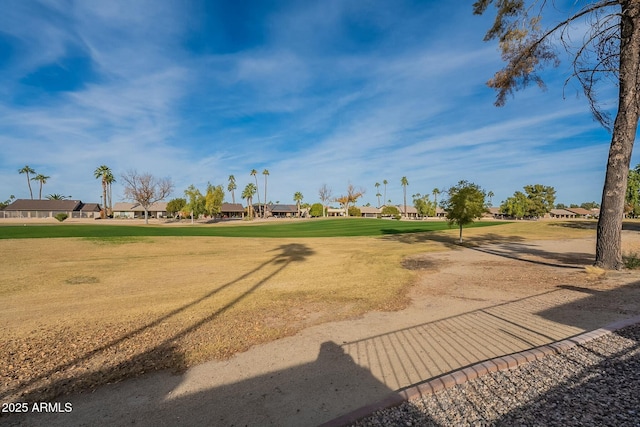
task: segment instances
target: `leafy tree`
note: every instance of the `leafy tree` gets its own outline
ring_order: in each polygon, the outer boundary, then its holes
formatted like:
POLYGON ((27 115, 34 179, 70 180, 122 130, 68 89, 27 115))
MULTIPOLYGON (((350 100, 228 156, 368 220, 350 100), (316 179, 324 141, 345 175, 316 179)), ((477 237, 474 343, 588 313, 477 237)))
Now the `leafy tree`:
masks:
POLYGON ((267 178, 269 175, 269 171, 265 168, 262 173, 264 176, 265 181, 264 188, 264 202, 263 217, 266 218, 267 214, 267 178))
POLYGON ((590 202, 585 202, 580 205, 580 207, 587 210, 596 209, 600 207, 600 205, 594 201, 590 202))
POLYGON ((381 213, 382 216, 395 216, 400 214, 400 213, 399 209, 395 206, 391 205, 387 205, 382 208, 381 213))
POLYGON ((403 188, 404 204, 404 214, 406 219, 408 216, 407 211, 406 192, 406 188, 409 184, 408 180, 407 180, 406 176, 403 176, 401 179, 401 184, 403 188))
POLYGON ((173 215, 174 215, 179 212, 180 212, 185 208, 187 204, 186 199, 182 198, 176 198, 169 201, 166 208, 168 214, 173 215))
POLYGON ((527 208, 527 215, 533 217, 543 217, 553 209, 555 200, 555 189, 550 186, 544 186, 540 184, 536 184, 534 185, 526 185, 524 188, 526 194, 529 201, 527 208))
POLYGON ((324 208, 323 204, 319 203, 313 203, 315 204, 311 205, 309 213, 311 217, 318 217, 323 216, 324 212, 324 208))
POLYGON ((341 204, 345 211, 347 218, 349 215, 349 206, 356 203, 359 198, 365 194, 365 190, 361 188, 356 189, 352 184, 349 184, 347 188, 347 195, 342 195, 336 198, 335 201, 341 204))
POLYGON ((201 192, 192 183, 184 192, 187 202, 185 208, 190 214, 192 222, 206 212, 205 199, 201 192))
POLYGON ((422 196, 419 194, 414 195, 413 202, 414 206, 416 209, 419 216, 424 217, 431 216, 435 216, 436 204, 428 199, 428 196, 422 196))
POLYGON ((204 204, 205 212, 212 217, 213 217, 221 213, 221 206, 224 199, 224 190, 222 185, 214 186, 208 182, 206 193, 204 199, 204 204))
POLYGON ((566 205, 562 203, 558 203, 557 205, 556 203, 556 208, 559 209, 566 209, 567 207, 566 205))
POLYGON ((249 218, 252 218, 254 213, 253 210, 253 202, 252 204, 253 196, 257 190, 256 186, 252 183, 249 183, 245 188, 242 193, 242 198, 247 200, 247 213, 249 218))
POLYGON ((348 215, 354 217, 360 217, 362 216, 361 211, 358 207, 354 206, 350 206, 348 210, 348 215))
POLYGON ((173 189, 173 182, 168 178, 163 178, 159 179, 148 173, 138 174, 134 169, 122 175, 122 179, 124 183, 124 194, 125 198, 138 203, 142 206, 145 212, 145 223, 148 224, 148 210, 151 205, 168 197, 171 193, 173 189))
POLYGON ((543 11, 550 9, 556 12, 560 6, 555 2, 534 2, 530 5, 523 0, 477 0, 474 4, 474 14, 483 14, 492 2, 497 8, 496 20, 485 36, 485 40, 498 39, 506 65, 487 84, 497 90, 496 106, 504 105, 507 96, 533 82, 541 86, 545 86, 538 72, 547 64, 559 65, 559 59, 554 47, 558 40, 573 58, 571 77, 576 78, 582 87, 594 116, 603 126, 612 131, 612 138, 609 151, 597 231, 595 265, 607 269, 620 269, 624 267, 621 245, 622 222, 631 156, 640 114, 640 92, 637 85, 640 80, 640 2, 636 0, 596 0, 580 2, 581 6, 555 25, 544 31, 540 25, 543 11), (598 82, 613 82, 618 88, 618 106, 615 120, 611 127, 611 120, 607 113, 600 109, 596 94, 596 87, 598 82), (585 31, 583 36, 577 34, 578 29, 585 31))
POLYGON ((39 187, 39 200, 43 199, 42 198, 42 190, 43 184, 45 184, 50 177, 51 176, 46 176, 42 174, 38 174, 34 177, 30 179, 36 181, 40 182, 39 187))
POLYGON ((35 170, 30 167, 27 164, 26 166, 20 169, 19 172, 21 174, 26 174, 28 186, 30 194, 31 199, 33 200, 33 196, 32 189, 30 183, 30 179, 29 174, 36 174, 35 170))
POLYGON ((462 236, 463 226, 471 223, 476 219, 481 217, 486 210, 485 199, 485 192, 478 185, 462 180, 457 185, 450 188, 447 191, 449 197, 443 204, 449 224, 455 224, 459 226, 460 233, 459 238, 460 244, 463 241, 462 236))
POLYGON ((517 219, 521 219, 528 215, 529 200, 525 194, 520 191, 516 191, 513 196, 508 198, 501 204, 500 208, 500 212, 506 215, 517 219))
POLYGON ((631 169, 629 172, 625 197, 625 212, 627 215, 636 218, 640 213, 640 165, 637 165, 635 169, 631 169))
POLYGON ((227 189, 232 195, 232 203, 235 204, 235 194, 234 192, 237 187, 234 175, 229 175, 228 180, 228 184, 227 189))
POLYGON ((302 202, 303 198, 303 194, 300 192, 295 192, 293 198, 294 202, 296 202, 297 208, 297 216, 300 217, 300 203, 302 202))
POLYGON ((320 200, 322 201, 323 207, 323 217, 327 216, 326 215, 326 208, 327 202, 331 200, 332 196, 332 192, 331 188, 326 185, 328 184, 322 184, 322 185, 318 191, 320 200))

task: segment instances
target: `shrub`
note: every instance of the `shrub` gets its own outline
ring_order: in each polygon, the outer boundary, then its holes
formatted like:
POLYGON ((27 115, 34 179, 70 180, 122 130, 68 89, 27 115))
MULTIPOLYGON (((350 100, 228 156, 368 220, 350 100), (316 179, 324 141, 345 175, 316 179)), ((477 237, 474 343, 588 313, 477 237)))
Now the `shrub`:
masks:
POLYGON ((352 217, 360 217, 361 215, 361 210, 358 208, 354 206, 350 206, 348 209, 348 215, 352 217))
POLYGON ((309 211, 310 216, 313 217, 319 217, 323 216, 323 205, 320 203, 314 203, 311 207, 309 211))
POLYGON ((68 218, 68 215, 65 213, 59 213, 54 216, 59 222, 62 222, 68 218))
POLYGON ((623 254, 623 262, 626 268, 629 269, 635 269, 640 268, 640 258, 638 254, 638 253, 633 252, 628 254, 623 254))

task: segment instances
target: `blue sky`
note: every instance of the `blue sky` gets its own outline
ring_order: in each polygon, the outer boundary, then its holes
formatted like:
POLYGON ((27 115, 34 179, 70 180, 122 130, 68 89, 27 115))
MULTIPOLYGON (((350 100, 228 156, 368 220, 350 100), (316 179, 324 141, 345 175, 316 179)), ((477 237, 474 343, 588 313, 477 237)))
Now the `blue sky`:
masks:
MULTIPOLYGON (((338 197, 350 183, 367 191, 361 203, 377 204, 375 183, 387 179, 387 198, 397 205, 402 202, 401 176, 408 177, 408 195, 446 188, 465 178, 495 193, 494 205, 529 183, 555 186, 559 203, 600 201, 610 135, 595 122, 575 83, 563 86, 570 65, 568 61, 542 74, 548 86, 546 92, 533 87, 518 93, 502 108, 494 107, 495 93, 484 84, 502 65, 496 43, 481 41, 493 17, 472 15, 472 2, 355 0, 293 1, 115 1, 6 0, 0 18, 0 197, 29 198, 26 177, 17 171, 26 165, 49 177, 42 194, 58 193, 88 202, 100 202, 101 187, 92 172, 104 163, 115 173, 114 201, 123 199, 120 174, 131 169, 173 179, 175 186, 173 197, 180 197, 191 183, 203 190, 208 182, 226 185, 229 174, 236 176, 238 192, 253 179, 249 171, 269 169, 268 200, 291 204, 295 191, 303 192, 305 202, 318 202, 318 188, 326 183, 338 197)), ((615 107, 614 90, 602 97, 615 107)), ((259 176, 261 198, 264 180, 259 176)))

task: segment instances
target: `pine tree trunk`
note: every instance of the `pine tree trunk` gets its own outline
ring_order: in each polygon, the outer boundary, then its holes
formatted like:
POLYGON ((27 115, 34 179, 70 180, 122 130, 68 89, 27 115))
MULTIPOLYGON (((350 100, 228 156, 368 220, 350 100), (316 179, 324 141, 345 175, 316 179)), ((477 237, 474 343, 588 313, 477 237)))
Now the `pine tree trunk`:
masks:
POLYGON ((619 104, 610 147, 600 213, 597 229, 596 256, 595 265, 607 269, 622 269, 624 265, 622 260, 621 235, 626 189, 631 157, 640 111, 640 99, 638 95, 638 87, 640 83, 640 3, 636 0, 622 1, 620 53, 619 90, 619 104))

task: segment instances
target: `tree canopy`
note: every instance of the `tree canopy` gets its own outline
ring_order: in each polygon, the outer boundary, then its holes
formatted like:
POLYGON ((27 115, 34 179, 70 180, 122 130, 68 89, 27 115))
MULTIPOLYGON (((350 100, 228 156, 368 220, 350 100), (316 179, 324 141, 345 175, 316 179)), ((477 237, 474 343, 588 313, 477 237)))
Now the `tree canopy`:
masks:
POLYGON ((623 269, 621 234, 629 167, 640 114, 640 92, 637 85, 640 80, 640 2, 636 0, 599 0, 567 3, 564 7, 556 2, 513 0, 477 0, 473 6, 475 14, 483 14, 492 3, 496 9, 496 18, 485 36, 485 41, 497 39, 506 65, 487 84, 497 91, 496 106, 505 105, 506 96, 533 83, 545 87, 539 71, 549 64, 556 66, 560 63, 557 48, 563 47, 572 57, 572 71, 568 77, 578 79, 595 119, 612 132, 597 230, 595 266, 611 269, 623 269), (596 95, 596 86, 601 83, 617 85, 618 89, 618 106, 615 120, 612 125, 608 113, 601 108, 596 95), (542 14, 547 11, 566 12, 566 17, 545 30, 542 26, 542 14))
POLYGON ((447 190, 448 195, 448 199, 443 202, 444 209, 446 212, 446 217, 449 223, 458 225, 460 231, 459 240, 462 244, 462 234, 463 226, 471 223, 476 219, 480 218, 486 210, 485 199, 485 192, 476 184, 463 180, 456 185, 447 190))
POLYGON ((148 223, 148 208, 154 203, 164 199, 170 195, 173 189, 173 182, 168 178, 157 178, 148 173, 139 174, 136 170, 132 170, 123 174, 122 178, 124 185, 124 192, 125 198, 139 203, 143 208, 145 212, 145 223, 148 223))

